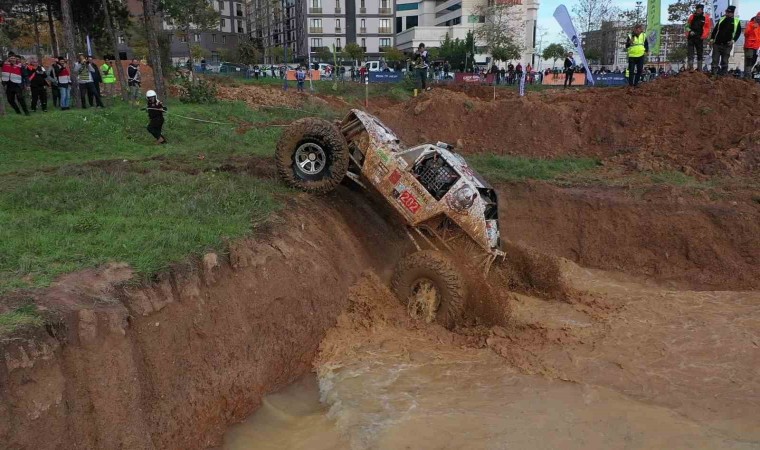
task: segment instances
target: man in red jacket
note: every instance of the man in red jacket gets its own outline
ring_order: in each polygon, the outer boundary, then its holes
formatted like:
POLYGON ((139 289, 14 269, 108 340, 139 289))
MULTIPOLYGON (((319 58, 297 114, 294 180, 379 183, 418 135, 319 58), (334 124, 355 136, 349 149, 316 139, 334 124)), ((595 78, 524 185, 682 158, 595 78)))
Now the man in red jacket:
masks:
POLYGON ((752 70, 757 61, 758 57, 757 53, 760 48, 760 12, 748 22, 745 32, 745 41, 744 45, 745 63, 744 75, 746 79, 752 79, 752 70))
POLYGON ((708 14, 704 14, 704 6, 700 4, 695 6, 695 12, 689 18, 686 27, 688 58, 688 70, 694 70, 694 58, 696 53, 697 61, 697 67, 700 71, 703 65, 704 45, 704 41, 709 37, 712 26, 712 19, 708 14))

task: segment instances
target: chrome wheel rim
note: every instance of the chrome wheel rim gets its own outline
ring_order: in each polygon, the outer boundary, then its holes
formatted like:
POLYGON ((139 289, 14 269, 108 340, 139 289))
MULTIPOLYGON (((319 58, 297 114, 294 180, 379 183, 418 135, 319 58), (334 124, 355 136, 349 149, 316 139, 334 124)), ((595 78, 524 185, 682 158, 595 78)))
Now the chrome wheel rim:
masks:
POLYGON ((295 163, 301 171, 308 175, 315 175, 320 173, 325 168, 327 160, 327 156, 324 150, 319 145, 308 142, 310 143, 305 143, 298 147, 295 153, 295 163))

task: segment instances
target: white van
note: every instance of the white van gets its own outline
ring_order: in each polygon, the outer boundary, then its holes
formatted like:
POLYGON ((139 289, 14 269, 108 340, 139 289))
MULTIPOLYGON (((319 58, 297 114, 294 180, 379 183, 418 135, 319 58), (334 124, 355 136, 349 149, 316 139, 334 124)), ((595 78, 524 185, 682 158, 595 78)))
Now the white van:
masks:
POLYGON ((380 61, 378 60, 373 60, 371 61, 367 61, 364 63, 366 68, 367 67, 369 72, 378 72, 382 70, 382 65, 380 61))

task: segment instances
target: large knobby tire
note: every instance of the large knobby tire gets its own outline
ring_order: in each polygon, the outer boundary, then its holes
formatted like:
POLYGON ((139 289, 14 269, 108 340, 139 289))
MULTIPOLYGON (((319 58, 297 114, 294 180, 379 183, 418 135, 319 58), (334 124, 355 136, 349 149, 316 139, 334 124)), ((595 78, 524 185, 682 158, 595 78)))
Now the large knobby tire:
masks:
POLYGON ((412 316, 430 322, 435 321, 448 329, 452 329, 463 317, 467 292, 466 282, 461 273, 450 259, 441 252, 426 250, 411 254, 402 259, 397 266, 392 279, 391 288, 400 301, 405 305, 412 316))
POLYGON ((342 180, 347 173, 349 162, 348 146, 344 137, 336 126, 325 120, 314 118, 305 118, 294 122, 285 130, 277 145, 275 158, 278 176, 291 186, 312 193, 319 194, 326 193, 334 189, 342 180))

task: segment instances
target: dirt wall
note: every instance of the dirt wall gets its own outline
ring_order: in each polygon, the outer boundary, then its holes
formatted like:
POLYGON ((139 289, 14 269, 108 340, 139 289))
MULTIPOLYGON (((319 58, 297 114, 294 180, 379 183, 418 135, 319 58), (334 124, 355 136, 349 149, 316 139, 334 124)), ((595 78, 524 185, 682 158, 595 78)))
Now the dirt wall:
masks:
POLYGON ((716 202, 687 200, 666 192, 653 192, 643 198, 634 198, 631 193, 612 189, 561 188, 539 183, 502 185, 500 195, 502 233, 507 239, 552 255, 565 257, 585 267, 619 271, 648 277, 657 281, 675 282, 689 288, 712 290, 752 290, 760 288, 760 205, 749 200, 744 202, 728 201, 716 202))
POLYGON ((57 311, 64 319, 56 326, 16 335, 0 343, 0 447, 11 449, 116 449, 194 449, 217 445, 227 425, 242 419, 258 406, 263 395, 282 388, 309 370, 319 342, 346 304, 348 288, 364 270, 388 259, 394 259, 400 237, 369 207, 351 199, 357 195, 345 189, 338 195, 320 199, 302 198, 290 205, 260 238, 231 243, 229 255, 208 254, 199 262, 166 273, 149 286, 133 286, 128 268, 117 264, 65 277, 37 299, 41 307, 57 311))

